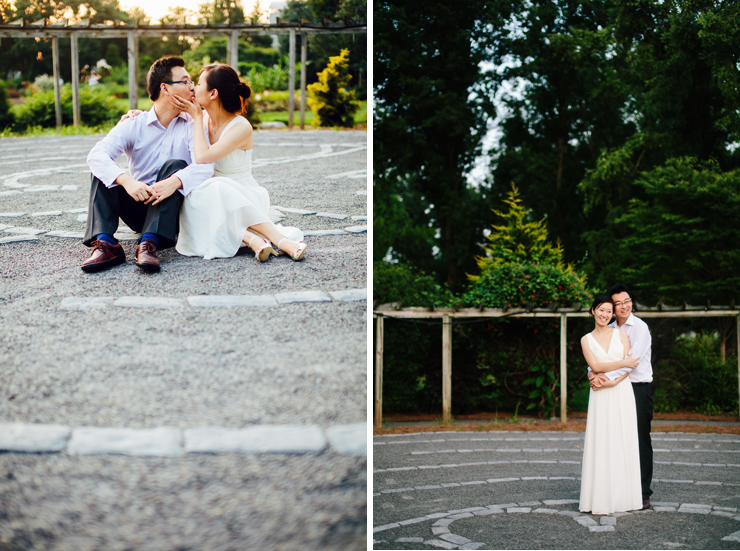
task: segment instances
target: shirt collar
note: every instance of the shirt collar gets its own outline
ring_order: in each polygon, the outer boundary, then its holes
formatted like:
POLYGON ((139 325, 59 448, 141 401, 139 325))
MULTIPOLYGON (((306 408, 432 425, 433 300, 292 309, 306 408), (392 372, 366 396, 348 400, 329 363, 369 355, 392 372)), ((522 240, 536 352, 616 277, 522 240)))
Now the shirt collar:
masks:
MULTIPOLYGON (((162 126, 157 117, 154 104, 152 107, 147 113, 147 125, 150 125, 156 123, 162 126)), ((175 118, 180 118, 187 122, 189 120, 187 116, 184 112, 180 112, 175 118)))
MULTIPOLYGON (((633 326, 635 321, 635 318, 633 313, 630 313, 629 317, 627 319, 623 325, 626 325, 633 326)), ((615 319, 615 323, 618 327, 619 326, 617 321, 615 319)))

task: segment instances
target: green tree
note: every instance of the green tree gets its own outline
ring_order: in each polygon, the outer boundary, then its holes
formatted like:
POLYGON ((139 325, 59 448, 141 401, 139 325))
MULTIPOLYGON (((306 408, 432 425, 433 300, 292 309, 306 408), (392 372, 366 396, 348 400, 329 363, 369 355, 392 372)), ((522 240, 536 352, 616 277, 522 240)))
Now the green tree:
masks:
MULTIPOLYGON (((630 100, 623 116, 636 122, 635 132, 621 143, 602 152, 595 166, 587 172, 580 185, 588 221, 584 234, 590 257, 588 269, 599 284, 606 285, 620 276, 621 261, 614 258, 613 252, 619 249, 619 242, 628 237, 629 227, 616 222, 626 213, 630 199, 648 200, 645 186, 635 184, 645 174, 675 158, 692 157, 699 161, 716 160, 718 171, 730 171, 740 166, 740 152, 730 145, 738 140, 740 129, 740 77, 736 68, 737 48, 732 39, 740 24, 740 14, 734 5, 704 1, 616 3, 611 15, 614 22, 615 49, 625 52, 624 80, 630 85, 630 100)), ((653 246, 657 255, 662 254, 657 243, 653 246)))
POLYGON ((359 109, 359 105, 355 100, 355 92, 348 89, 351 78, 347 68, 349 51, 345 49, 337 56, 330 57, 329 65, 320 73, 318 82, 307 86, 309 94, 308 103, 310 108, 315 115, 319 126, 330 126, 354 127, 354 113, 359 109))
POLYGON ((564 262, 562 246, 550 242, 545 219, 535 221, 531 219, 531 211, 525 207, 516 187, 512 186, 505 203, 509 207, 507 211, 493 211, 501 220, 501 224, 492 225, 484 250, 485 254, 476 258, 480 274, 467 276, 472 283, 465 297, 465 302, 475 306, 482 304, 488 307, 504 308, 545 307, 555 304, 562 306, 581 305, 591 297, 585 283, 586 277, 577 274, 571 265, 564 262))
MULTIPOLYGON (((367 36, 363 34, 334 35, 312 34, 308 36, 307 82, 317 81, 319 71, 329 63, 329 58, 343 49, 349 50, 348 67, 359 99, 366 98, 367 68, 367 36)), ((357 22, 367 22, 367 0, 290 0, 280 15, 282 19, 292 22, 299 22, 304 19, 316 23, 321 23, 324 19, 334 22, 344 22, 345 19, 357 22)), ((280 41, 281 52, 287 55, 289 51, 289 41, 287 36, 281 36, 280 41)), ((296 58, 300 59, 300 40, 296 40, 296 58)))
POLYGON ((468 186, 466 175, 480 149, 480 143, 487 118, 493 114, 492 90, 499 80, 497 73, 481 63, 488 60, 500 62, 503 53, 495 48, 500 36, 509 32, 504 28, 511 9, 510 3, 476 1, 461 8, 447 2, 379 1, 374 8, 375 35, 374 190, 375 259, 390 257, 411 263, 447 282, 454 291, 463 284, 463 274, 474 267, 473 258, 482 229, 485 189, 468 186))
POLYGON ((203 24, 218 25, 230 23, 236 24, 245 22, 245 14, 240 0, 210 0, 199 5, 199 22, 203 24))
POLYGON ((716 160, 701 162, 694 158, 675 158, 638 176, 634 184, 643 190, 645 199, 631 199, 627 211, 614 222, 625 231, 619 243, 621 276, 624 280, 639 282, 641 296, 652 303, 660 301, 677 305, 684 303, 702 305, 709 301, 716 304, 728 304, 737 297, 737 291, 740 286, 740 249, 736 246, 737 234, 736 220, 740 220, 740 169, 723 172, 716 160))
POLYGON ((584 250, 581 235, 587 222, 577 187, 587 169, 594 166, 598 157, 606 148, 618 146, 634 131, 635 123, 624 117, 624 108, 629 99, 630 88, 623 78, 625 53, 615 47, 607 1, 564 2, 550 0, 534 3, 509 24, 517 30, 502 38, 502 46, 510 55, 500 70, 509 87, 499 90, 500 109, 502 113, 500 146, 493 152, 492 175, 495 189, 502 190, 490 199, 497 201, 511 181, 519 186, 524 200, 538 216, 547 216, 551 231, 563 244, 567 258, 572 261, 582 258, 584 250))

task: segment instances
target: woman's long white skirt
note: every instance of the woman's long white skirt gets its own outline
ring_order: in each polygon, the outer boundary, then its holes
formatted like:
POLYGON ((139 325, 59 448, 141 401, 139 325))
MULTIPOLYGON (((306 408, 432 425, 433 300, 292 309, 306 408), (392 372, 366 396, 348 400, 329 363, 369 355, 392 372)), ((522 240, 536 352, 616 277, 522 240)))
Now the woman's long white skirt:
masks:
POLYGON ((628 378, 613 387, 590 392, 582 469, 582 477, 579 510, 583 512, 590 512, 594 514, 607 514, 642 509, 641 477, 635 401, 632 387, 628 378))

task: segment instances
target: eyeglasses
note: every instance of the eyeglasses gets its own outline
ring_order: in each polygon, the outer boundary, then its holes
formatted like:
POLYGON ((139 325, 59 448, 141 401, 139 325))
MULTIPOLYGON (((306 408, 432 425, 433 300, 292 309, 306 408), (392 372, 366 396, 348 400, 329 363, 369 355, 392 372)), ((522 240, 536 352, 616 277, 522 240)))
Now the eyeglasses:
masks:
POLYGON ((168 84, 174 84, 181 83, 186 85, 190 87, 190 86, 194 86, 194 84, 192 80, 188 78, 189 79, 185 79, 176 81, 166 81, 163 83, 168 84))
POLYGON ((627 306, 633 303, 631 299, 626 299, 626 300, 619 302, 614 303, 615 307, 627 306))

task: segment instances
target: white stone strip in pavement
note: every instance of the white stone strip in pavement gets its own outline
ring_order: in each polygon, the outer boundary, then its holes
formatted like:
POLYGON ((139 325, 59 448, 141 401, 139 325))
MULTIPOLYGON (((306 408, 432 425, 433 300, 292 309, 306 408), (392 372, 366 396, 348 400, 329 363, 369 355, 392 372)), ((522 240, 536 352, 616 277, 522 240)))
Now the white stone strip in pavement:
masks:
MULTIPOLYGON (((714 514, 740 521, 740 516, 725 511, 724 507, 675 503, 665 507, 655 507, 651 510, 617 513, 609 515, 595 515, 585 514, 569 509, 558 509, 552 507, 577 504, 578 500, 561 499, 487 505, 427 514, 423 517, 411 518, 373 527, 373 533, 378 534, 397 528, 429 522, 433 523, 427 528, 425 537, 401 537, 391 541, 395 543, 418 543, 445 549, 492 549, 497 547, 488 542, 475 542, 466 537, 453 533, 450 527, 456 520, 493 515, 522 514, 537 514, 560 515, 570 518, 580 526, 596 533, 614 531, 619 518, 626 516, 643 515, 672 512, 700 514, 714 514)), ((740 541, 740 530, 722 538, 722 541, 740 541)), ((374 543, 385 543, 385 541, 374 539, 374 543)))
POLYGON ((0 423, 0 451, 19 453, 66 453, 74 455, 120 454, 133 456, 174 457, 190 453, 238 453, 271 454, 320 453, 327 449, 346 455, 366 456, 367 423, 360 423, 334 426, 323 429, 316 425, 258 425, 239 429, 219 427, 208 427, 184 429, 173 427, 139 428, 105 427, 76 427, 27 423, 0 423))
MULTIPOLYGON (((540 481, 581 480, 581 477, 561 476, 524 476, 520 477, 511 477, 495 478, 483 480, 467 481, 450 483, 428 484, 420 486, 406 487, 385 489, 374 495, 398 493, 405 493, 422 490, 433 490, 453 488, 464 486, 516 482, 540 481)), ((676 480, 658 479, 654 478, 652 482, 676 483, 701 486, 706 485, 717 486, 740 487, 740 483, 699 481, 687 480, 676 480)), ((441 469, 443 466, 427 466, 426 469, 441 469)))
MULTIPOLYGON (((410 455, 429 455, 459 453, 488 453, 492 452, 501 453, 533 453, 566 452, 576 451, 582 453, 583 449, 577 448, 570 449, 564 448, 523 448, 519 449, 511 448, 473 448, 469 449, 451 449, 410 451, 410 455)), ((654 448, 653 453, 705 453, 724 454, 722 453, 735 454, 740 453, 740 449, 736 450, 700 449, 660 449, 654 448)))
MULTIPOLYGON (((580 465, 581 461, 561 460, 519 460, 507 461, 502 460, 498 461, 490 461, 463 463, 457 464, 425 465, 398 467, 394 467, 383 469, 374 469, 373 474, 379 474, 391 472, 421 470, 427 469, 440 468, 446 469, 486 465, 504 465, 524 463, 527 464, 573 464, 580 465)), ((655 464, 668 465, 686 465, 702 467, 736 467, 740 468, 740 464, 724 464, 712 463, 708 464, 696 463, 670 462, 657 462, 656 460, 655 464)), ((708 485, 714 483, 704 483, 708 485)))
POLYGON ((133 308, 182 308, 188 306, 196 308, 257 306, 273 307, 284 304, 315 302, 351 302, 367 300, 367 288, 325 292, 321 291, 300 291, 280 293, 273 295, 205 295, 191 296, 184 299, 167 297, 147 296, 108 297, 104 296, 92 297, 65 297, 62 301, 60 307, 67 310, 82 310, 101 309, 110 306, 133 308))
MULTIPOLYGON (((410 444, 423 443, 458 442, 483 441, 494 441, 498 442, 509 441, 546 441, 550 442, 573 441, 584 441, 584 436, 569 437, 535 437, 529 438, 507 437, 489 437, 467 438, 447 438, 425 439, 399 440, 385 442, 376 440, 373 444, 378 445, 410 444)), ((401 436, 399 435, 382 435, 375 438, 386 438, 390 436, 401 436)))
POLYGON ((570 449, 566 448, 547 448, 543 449, 535 448, 524 448, 520 449, 512 448, 473 448, 469 449, 453 449, 433 450, 411 451, 409 455, 431 455, 457 453, 538 453, 561 452, 578 452, 583 453, 583 449, 579 448, 574 448, 570 449))
MULTIPOLYGON (((25 178, 49 175, 59 173, 67 172, 71 169, 88 168, 88 164, 84 163, 82 164, 77 164, 38 169, 20 172, 15 173, 7 176, 3 176, 3 183, 6 187, 17 188, 28 188, 35 187, 31 184, 25 184, 17 182, 22 178, 25 178)), ((53 186, 56 189, 60 186, 53 186)))
MULTIPOLYGON (((427 439, 395 440, 400 437, 419 436, 428 436, 432 434, 452 434, 449 432, 418 432, 405 434, 386 434, 376 436, 377 440, 373 443, 377 446, 382 446, 394 444, 414 444, 418 442, 486 442, 490 441, 501 442, 514 442, 518 441, 535 442, 557 442, 563 440, 583 440, 583 432, 578 436, 563 436, 531 437, 493 436, 484 437, 478 436, 470 438, 441 438, 427 439), (385 443, 381 440, 393 440, 385 443)), ((654 432, 650 440, 668 442, 695 442, 740 444, 740 436, 734 438, 730 435, 724 435, 720 438, 668 438, 656 437, 654 432)), ((462 431, 451 433, 456 435, 468 433, 480 435, 480 432, 462 431)), ((493 434, 509 434, 516 431, 497 431, 493 434)))
POLYGON ((345 179, 343 178, 352 179, 367 179, 367 168, 361 169, 339 173, 333 174, 326 177, 328 179, 345 179))
POLYGON ((37 236, 29 235, 19 235, 15 236, 0 238, 0 244, 7 244, 23 242, 34 241, 39 241, 39 238, 37 236))
POLYGON ((253 161, 253 168, 259 168, 265 166, 318 159, 344 155, 366 151, 368 147, 365 145, 345 144, 346 149, 338 151, 332 151, 333 148, 327 144, 321 144, 322 151, 308 154, 282 158, 259 160, 253 161))

